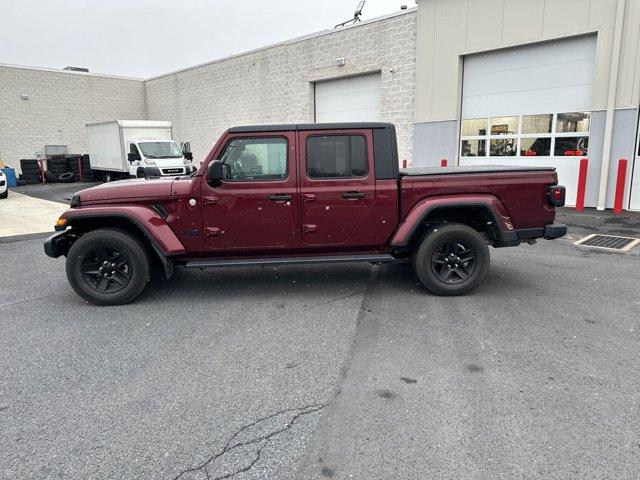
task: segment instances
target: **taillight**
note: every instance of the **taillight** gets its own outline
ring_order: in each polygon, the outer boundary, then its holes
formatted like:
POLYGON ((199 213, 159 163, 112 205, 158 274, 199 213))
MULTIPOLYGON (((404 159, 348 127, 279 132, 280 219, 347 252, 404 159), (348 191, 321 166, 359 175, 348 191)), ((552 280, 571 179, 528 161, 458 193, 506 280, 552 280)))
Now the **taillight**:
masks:
POLYGON ((565 205, 566 190, 564 186, 555 185, 548 188, 547 199, 549 205, 556 207, 561 207, 565 205))

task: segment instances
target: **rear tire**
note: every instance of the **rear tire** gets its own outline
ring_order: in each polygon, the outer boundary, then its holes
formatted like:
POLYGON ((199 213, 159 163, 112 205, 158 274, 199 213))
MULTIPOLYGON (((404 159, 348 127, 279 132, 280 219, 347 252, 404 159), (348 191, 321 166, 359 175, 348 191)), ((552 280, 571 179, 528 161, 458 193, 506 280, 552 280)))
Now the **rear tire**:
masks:
POLYGON ((418 247, 412 257, 412 264, 417 276, 425 288, 436 295, 449 296, 464 295, 477 288, 486 276, 490 262, 490 256, 486 240, 480 233, 465 225, 452 223, 433 228, 424 234, 418 247))
POLYGON ((139 296, 146 286, 149 277, 150 263, 147 251, 143 244, 137 239, 124 231, 116 229, 105 228, 92 231, 80 237, 71 247, 67 256, 66 265, 66 272, 69 283, 77 294, 87 301, 96 305, 121 305, 131 302, 139 296))

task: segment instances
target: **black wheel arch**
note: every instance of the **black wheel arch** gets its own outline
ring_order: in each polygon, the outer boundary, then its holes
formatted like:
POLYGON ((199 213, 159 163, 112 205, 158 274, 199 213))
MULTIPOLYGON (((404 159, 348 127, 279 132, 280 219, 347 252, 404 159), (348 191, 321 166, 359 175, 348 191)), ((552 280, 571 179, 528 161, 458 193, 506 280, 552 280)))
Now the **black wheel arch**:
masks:
POLYGON ((68 254, 69 249, 75 240, 85 234, 91 231, 102 228, 119 228, 138 238, 149 251, 149 257, 156 261, 163 270, 167 279, 172 277, 174 270, 174 263, 167 257, 153 237, 141 223, 134 218, 124 214, 108 214, 110 215, 89 216, 85 217, 79 216, 69 218, 64 237, 68 237, 68 241, 61 243, 63 250, 57 252, 59 256, 68 254))
POLYGON ((497 214, 489 205, 482 203, 466 203, 464 204, 438 205, 431 208, 424 213, 420 221, 416 225, 413 230, 408 244, 409 250, 414 249, 424 234, 429 230, 443 224, 456 223, 462 224, 470 227, 484 235, 489 243, 495 247, 517 246, 520 241, 515 231, 506 231, 502 229, 497 214))

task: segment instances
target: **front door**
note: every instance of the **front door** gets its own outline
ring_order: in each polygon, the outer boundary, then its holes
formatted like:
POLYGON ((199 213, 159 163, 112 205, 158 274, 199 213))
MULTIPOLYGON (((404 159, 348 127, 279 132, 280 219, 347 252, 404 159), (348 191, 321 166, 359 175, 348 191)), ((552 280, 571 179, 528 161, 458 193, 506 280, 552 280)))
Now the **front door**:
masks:
POLYGON ((294 238, 297 228, 297 209, 298 201, 296 185, 297 168, 296 161, 296 140, 294 132, 238 134, 229 138, 218 157, 224 164, 224 179, 219 186, 211 186, 205 179, 203 183, 202 206, 205 241, 212 248, 224 248, 228 254, 262 251, 266 253, 286 248, 294 238))
POLYGON ((351 243, 365 246, 368 240, 359 236, 366 228, 361 225, 367 221, 367 214, 375 203, 375 179, 373 165, 373 148, 370 135, 364 130, 341 130, 340 132, 320 131, 300 132, 299 136, 301 224, 303 242, 308 245, 348 248, 351 243))

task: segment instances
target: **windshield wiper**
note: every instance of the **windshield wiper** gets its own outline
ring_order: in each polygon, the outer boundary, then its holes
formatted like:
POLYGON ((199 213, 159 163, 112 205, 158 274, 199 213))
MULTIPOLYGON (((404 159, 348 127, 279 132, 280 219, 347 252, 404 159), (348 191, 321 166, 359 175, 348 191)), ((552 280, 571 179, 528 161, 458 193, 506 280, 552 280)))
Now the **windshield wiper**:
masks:
POLYGON ((179 158, 183 158, 180 156, 159 156, 161 157, 156 157, 160 159, 179 158))
POLYGON ((149 159, 158 159, 159 157, 152 155, 145 154, 144 156, 149 159))

